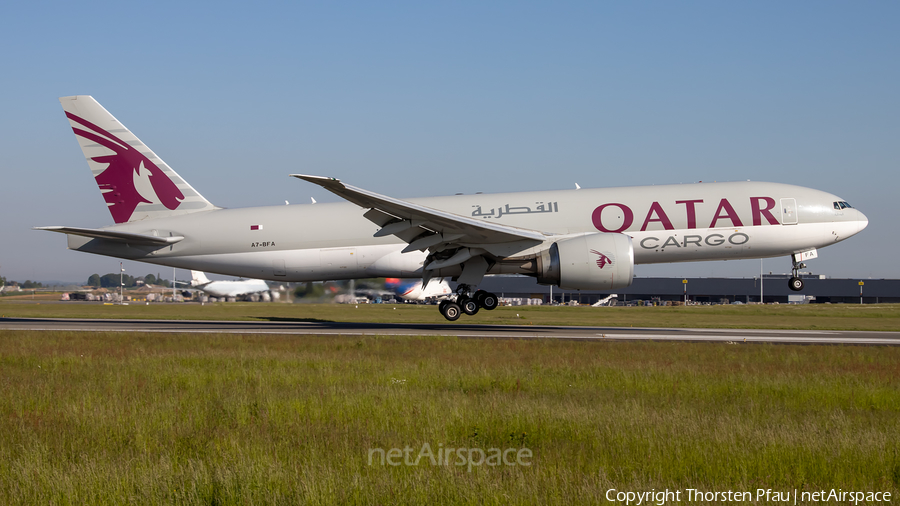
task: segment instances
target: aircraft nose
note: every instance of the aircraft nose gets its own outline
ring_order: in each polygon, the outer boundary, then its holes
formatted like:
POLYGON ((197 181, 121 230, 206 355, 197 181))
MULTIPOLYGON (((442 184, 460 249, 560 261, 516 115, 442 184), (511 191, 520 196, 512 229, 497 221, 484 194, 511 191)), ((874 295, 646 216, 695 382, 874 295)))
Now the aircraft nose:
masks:
POLYGON ((866 228, 868 224, 868 220, 866 216, 861 212, 857 210, 858 217, 857 219, 858 227, 858 231, 861 231, 866 228))

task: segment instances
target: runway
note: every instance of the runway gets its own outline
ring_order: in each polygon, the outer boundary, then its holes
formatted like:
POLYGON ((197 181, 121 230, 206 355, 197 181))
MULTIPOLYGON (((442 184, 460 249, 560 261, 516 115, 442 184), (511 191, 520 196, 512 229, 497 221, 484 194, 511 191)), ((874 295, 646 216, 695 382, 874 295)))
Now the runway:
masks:
POLYGON ((0 330, 45 331, 124 332, 207 333, 326 335, 365 336, 386 335, 451 336, 467 338, 511 339, 557 339, 643 341, 692 341, 742 343, 889 345, 900 345, 900 332, 832 331, 813 331, 745 329, 630 328, 608 327, 526 326, 455 324, 390 324, 301 321, 212 321, 65 319, 39 318, 0 318, 0 330))

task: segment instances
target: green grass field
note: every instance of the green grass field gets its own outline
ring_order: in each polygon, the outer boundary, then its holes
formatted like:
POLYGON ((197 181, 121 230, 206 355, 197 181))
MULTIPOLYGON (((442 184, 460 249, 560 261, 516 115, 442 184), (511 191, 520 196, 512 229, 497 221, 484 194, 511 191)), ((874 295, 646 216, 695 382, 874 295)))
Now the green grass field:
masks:
MULTIPOLYGON (((860 305, 751 305, 664 307, 615 307, 609 308, 533 306, 501 307, 493 311, 481 311, 473 317, 461 317, 457 324, 575 325, 580 326, 714 328, 751 328, 840 330, 900 331, 900 304, 860 305)), ((77 303, 55 303, 26 299, 0 301, 0 315, 14 317, 105 318, 195 319, 209 320, 312 321, 430 323, 447 323, 434 306, 400 304, 396 305, 381 304, 375 305, 239 303, 191 304, 132 304, 125 306, 77 303)))
MULTIPOLYGON (((604 502, 606 490, 697 489, 712 490, 801 489, 882 490, 900 492, 900 347, 733 345, 726 344, 475 340, 439 338, 201 335, 0 331, 0 503, 58 504, 576 504, 604 502), (465 467, 422 462, 417 466, 368 464, 371 449, 419 448, 426 443, 436 448, 530 449, 530 465, 465 467)), ((230 305, 238 316, 259 318, 242 305, 230 305)), ((598 314, 604 311, 567 308, 573 314, 598 314)), ((297 318, 312 308, 293 306, 297 318)), ((630 312, 613 313, 625 321, 630 312)))

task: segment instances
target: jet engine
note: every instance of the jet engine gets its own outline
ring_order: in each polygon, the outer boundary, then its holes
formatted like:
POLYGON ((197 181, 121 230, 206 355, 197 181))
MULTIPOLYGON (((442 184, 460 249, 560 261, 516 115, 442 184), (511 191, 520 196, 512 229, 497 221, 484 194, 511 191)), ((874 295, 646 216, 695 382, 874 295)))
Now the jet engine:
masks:
POLYGON ((557 241, 537 256, 536 261, 538 284, 556 285, 564 289, 609 290, 624 288, 632 283, 634 268, 634 256, 632 240, 630 236, 618 233, 590 233, 557 241))

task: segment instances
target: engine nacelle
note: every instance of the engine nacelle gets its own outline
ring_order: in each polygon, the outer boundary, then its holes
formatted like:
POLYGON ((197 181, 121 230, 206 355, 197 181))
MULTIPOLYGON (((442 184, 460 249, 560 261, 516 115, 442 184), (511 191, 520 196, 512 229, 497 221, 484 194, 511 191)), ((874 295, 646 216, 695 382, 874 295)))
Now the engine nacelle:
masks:
POLYGON ((564 289, 609 290, 627 287, 632 283, 634 268, 634 256, 632 240, 630 236, 618 233, 591 233, 558 241, 537 257, 537 275, 538 283, 546 285, 556 285, 564 289))

